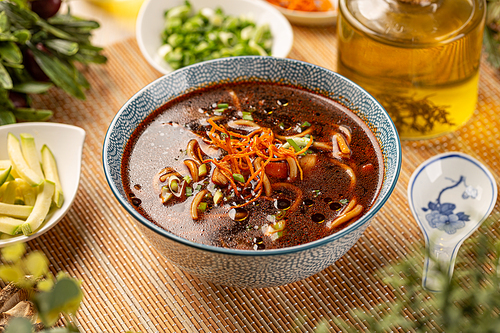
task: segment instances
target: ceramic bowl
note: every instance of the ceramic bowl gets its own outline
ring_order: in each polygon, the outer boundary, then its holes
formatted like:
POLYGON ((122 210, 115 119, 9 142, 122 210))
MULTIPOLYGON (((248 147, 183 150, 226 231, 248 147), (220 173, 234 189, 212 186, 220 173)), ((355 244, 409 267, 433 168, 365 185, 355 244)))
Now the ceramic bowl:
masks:
POLYGON ((347 79, 329 70, 310 64, 294 60, 269 57, 234 57, 205 62, 181 69, 152 82, 133 96, 118 112, 110 125, 104 141, 103 152, 104 171, 110 187, 120 204, 129 212, 144 235, 165 258, 186 272, 217 284, 240 287, 267 287, 283 285, 309 277, 331 265, 351 248, 368 226, 370 221, 388 199, 397 181, 401 165, 401 147, 396 128, 387 113, 378 102, 360 87, 347 79), (125 144, 141 121, 157 108, 174 98, 203 86, 220 82, 236 82, 250 78, 256 80, 270 82, 279 82, 307 88, 321 93, 334 99, 340 99, 373 129, 376 137, 382 147, 385 169, 381 191, 372 208, 361 218, 342 230, 323 239, 293 247, 260 251, 236 250, 198 244, 176 236, 153 224, 136 211, 128 201, 122 184, 121 171, 121 163, 125 144))
MULTIPOLYGON (((219 7, 223 9, 225 14, 236 16, 242 15, 252 17, 257 25, 269 24, 273 37, 273 43, 271 55, 277 57, 286 57, 291 50, 293 42, 293 31, 287 19, 275 8, 270 4, 264 1, 258 0, 190 0, 194 12, 204 8, 215 8, 219 7)), ((139 12, 136 25, 136 34, 139 47, 143 55, 149 63, 157 70, 163 74, 171 73, 172 69, 158 54, 158 50, 162 44, 161 35, 164 25, 164 13, 167 9, 184 4, 184 0, 173 0, 169 1, 157 0, 146 0, 142 6, 139 12)))
POLYGON ((36 232, 28 236, 21 235, 0 239, 0 247, 19 242, 25 242, 33 239, 43 234, 52 228, 63 218, 70 208, 73 202, 77 192, 79 184, 82 158, 82 152, 85 136, 85 131, 81 128, 75 126, 55 123, 44 123, 30 122, 0 126, 0 137, 3 143, 0 147, 0 159, 9 159, 6 142, 8 133, 12 133, 18 138, 21 133, 26 133, 31 134, 34 138, 38 152, 44 144, 48 146, 52 152, 56 160, 62 188, 64 195, 64 202, 61 208, 53 210, 47 217, 45 221, 36 232))
POLYGON ((330 0, 334 8, 334 9, 329 11, 323 12, 311 12, 295 10, 291 10, 280 6, 272 5, 279 11, 293 24, 312 27, 329 26, 336 24, 337 16, 338 0, 330 0))

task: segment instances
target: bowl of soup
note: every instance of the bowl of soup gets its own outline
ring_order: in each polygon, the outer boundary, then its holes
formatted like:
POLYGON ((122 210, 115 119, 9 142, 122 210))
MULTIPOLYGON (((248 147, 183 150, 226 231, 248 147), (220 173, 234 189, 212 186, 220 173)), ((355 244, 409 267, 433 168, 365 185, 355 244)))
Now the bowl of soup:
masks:
POLYGON ((374 98, 353 82, 325 68, 291 59, 252 56, 220 59, 197 64, 175 71, 154 81, 135 94, 118 112, 110 124, 103 146, 103 167, 111 190, 146 238, 167 260, 187 273, 220 285, 253 288, 280 286, 309 277, 333 264, 353 246, 388 199, 396 184, 401 166, 401 148, 398 134, 388 114, 374 98))

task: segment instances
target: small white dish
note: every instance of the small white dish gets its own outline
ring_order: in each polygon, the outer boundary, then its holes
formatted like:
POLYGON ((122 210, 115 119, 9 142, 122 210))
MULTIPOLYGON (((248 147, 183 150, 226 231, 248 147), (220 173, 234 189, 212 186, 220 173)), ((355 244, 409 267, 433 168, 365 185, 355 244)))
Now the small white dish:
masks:
POLYGON ((40 151, 41 147, 45 144, 50 148, 56 160, 57 165, 64 196, 64 202, 61 208, 54 210, 51 214, 36 232, 28 236, 20 235, 4 239, 0 239, 0 248, 12 244, 31 240, 41 235, 49 230, 57 224, 64 216, 68 211, 74 200, 78 189, 80 177, 83 146, 86 132, 83 129, 75 126, 55 123, 28 122, 9 125, 0 126, 0 138, 2 138, 0 149, 0 159, 4 160, 9 158, 7 151, 7 137, 8 133, 12 133, 18 138, 21 133, 29 133, 34 137, 37 150, 40 151))
POLYGON ((448 278, 452 276, 456 257, 459 249, 464 240, 472 234, 484 221, 494 208, 497 198, 497 185, 493 176, 489 170, 477 160, 468 155, 457 152, 450 152, 434 156, 420 165, 411 176, 408 187, 408 199, 411 210, 425 237, 426 253, 422 278, 423 288, 435 292, 441 291, 443 284, 439 277, 436 265, 440 264, 448 273, 448 278))
MULTIPOLYGON (((225 14, 236 16, 244 15, 252 17, 257 25, 269 24, 273 37, 273 43, 271 55, 276 57, 285 58, 291 50, 293 43, 293 32, 289 22, 274 6, 264 1, 258 0, 190 0, 194 12, 207 7, 214 9, 218 7, 222 8, 225 14)), ((138 16, 136 26, 136 36, 140 50, 150 65, 163 74, 169 74, 172 70, 170 67, 158 54, 158 50, 162 44, 161 35, 164 28, 164 13, 167 9, 184 4, 184 0, 173 0, 169 1, 159 0, 146 0, 141 7, 138 16)))
POLYGON ((305 11, 291 10, 283 7, 272 5, 281 12, 292 24, 315 27, 324 26, 328 26, 336 24, 338 4, 338 0, 330 0, 334 8, 334 10, 323 12, 309 12, 305 11))

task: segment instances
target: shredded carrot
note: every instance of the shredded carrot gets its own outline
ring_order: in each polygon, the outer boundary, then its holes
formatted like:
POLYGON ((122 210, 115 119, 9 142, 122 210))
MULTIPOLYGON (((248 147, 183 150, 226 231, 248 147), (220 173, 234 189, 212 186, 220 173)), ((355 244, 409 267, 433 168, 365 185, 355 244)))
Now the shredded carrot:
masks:
POLYGON ((292 10, 314 12, 321 12, 334 10, 334 6, 332 4, 329 0, 266 0, 271 3, 278 6, 292 10))
POLYGON ((300 177, 303 177, 302 171, 298 162, 297 156, 307 151, 313 142, 312 138, 304 148, 298 152, 293 149, 293 147, 283 148, 283 142, 275 138, 273 131, 269 128, 261 128, 246 135, 230 131, 223 125, 218 125, 212 117, 206 121, 212 126, 208 134, 207 142, 228 153, 218 160, 210 159, 203 160, 203 163, 213 163, 229 181, 236 195, 241 195, 233 176, 235 174, 241 174, 241 170, 245 171, 247 180, 239 185, 240 191, 250 186, 253 180, 257 181, 253 189, 252 194, 244 198, 246 202, 235 207, 243 207, 253 202, 259 198, 263 191, 263 177, 265 174, 265 168, 267 164, 273 161, 283 161, 290 157, 294 159, 300 171, 300 177), (264 159, 259 168, 255 169, 252 162, 257 157, 264 159))

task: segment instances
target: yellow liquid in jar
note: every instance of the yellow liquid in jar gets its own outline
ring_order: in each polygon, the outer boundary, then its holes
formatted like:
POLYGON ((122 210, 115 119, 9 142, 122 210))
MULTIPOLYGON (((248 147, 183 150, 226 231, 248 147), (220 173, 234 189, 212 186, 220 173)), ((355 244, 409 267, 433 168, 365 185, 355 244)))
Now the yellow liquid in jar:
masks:
MULTIPOLYGON (((394 122, 402 139, 427 139, 451 132, 463 125, 469 120, 476 108, 479 71, 480 53, 482 42, 482 28, 484 24, 484 11, 473 13, 473 17, 461 25, 460 22, 449 22, 457 26, 453 35, 441 40, 421 33, 417 42, 397 36, 391 40, 385 36, 371 31, 361 24, 355 22, 353 16, 346 14, 345 2, 350 0, 341 0, 345 5, 340 11, 338 26, 339 52, 338 72, 356 82, 374 96, 387 110, 394 122)), ((395 27, 404 31, 403 24, 408 30, 419 31, 422 22, 416 22, 416 27, 411 26, 412 22, 406 21, 395 27)), ((453 12, 464 8, 456 5, 467 0, 452 0, 454 5, 445 8, 450 8, 449 17, 459 17, 453 12)), ((447 31, 456 28, 451 26, 446 26, 447 31)), ((387 18, 397 21, 398 16, 387 18)))

